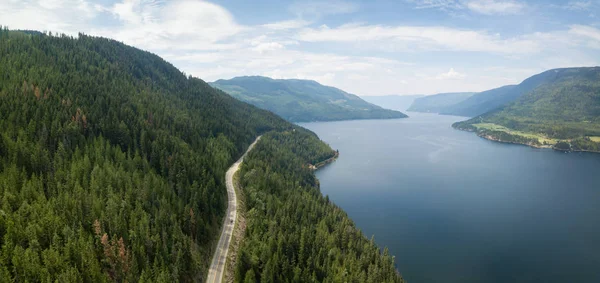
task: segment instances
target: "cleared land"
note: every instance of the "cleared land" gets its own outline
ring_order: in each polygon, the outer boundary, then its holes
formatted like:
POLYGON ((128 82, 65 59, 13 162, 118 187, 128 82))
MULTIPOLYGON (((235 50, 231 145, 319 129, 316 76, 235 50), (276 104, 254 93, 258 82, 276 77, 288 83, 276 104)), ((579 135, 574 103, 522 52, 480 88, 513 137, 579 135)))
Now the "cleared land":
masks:
MULTIPOLYGON (((533 139, 537 139, 540 143, 545 144, 553 145, 562 140, 550 138, 542 134, 536 133, 517 131, 507 128, 503 126, 492 123, 479 123, 477 124, 472 124, 478 129, 484 129, 492 131, 502 131, 512 135, 521 136, 527 138, 533 139)), ((600 140, 600 137, 594 137, 597 138, 600 140)))

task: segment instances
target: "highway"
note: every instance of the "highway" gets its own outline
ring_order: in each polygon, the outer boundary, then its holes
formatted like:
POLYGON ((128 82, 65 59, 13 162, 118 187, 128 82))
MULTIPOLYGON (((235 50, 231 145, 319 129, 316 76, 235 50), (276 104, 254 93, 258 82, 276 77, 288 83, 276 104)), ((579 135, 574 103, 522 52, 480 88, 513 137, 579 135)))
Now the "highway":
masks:
POLYGON ((242 157, 231 166, 226 173, 226 185, 228 197, 228 205, 221 233, 209 270, 206 283, 221 283, 224 275, 229 248, 237 218, 237 198, 234 186, 233 177, 238 170, 243 160, 259 140, 261 137, 260 135, 249 147, 242 157))

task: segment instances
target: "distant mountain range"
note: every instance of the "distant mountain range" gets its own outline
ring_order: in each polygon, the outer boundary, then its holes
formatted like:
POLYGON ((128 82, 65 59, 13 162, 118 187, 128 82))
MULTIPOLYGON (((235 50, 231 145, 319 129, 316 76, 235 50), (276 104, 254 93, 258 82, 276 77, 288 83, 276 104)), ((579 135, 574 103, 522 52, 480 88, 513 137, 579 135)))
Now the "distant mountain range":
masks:
POLYGON ((408 109, 408 111, 420 112, 435 113, 439 113, 445 111, 447 108, 457 104, 471 97, 476 93, 470 92, 463 92, 459 93, 442 93, 423 97, 415 99, 412 105, 408 109))
POLYGON ((219 80, 209 84, 212 86, 218 88, 236 98, 264 109, 271 111, 289 121, 294 122, 325 121, 360 119, 378 119, 403 118, 408 117, 401 112, 382 108, 367 102, 357 96, 333 87, 323 85, 311 80, 287 79, 275 79, 259 76, 244 76, 225 80, 219 80))
POLYGON ((437 113, 447 115, 452 115, 470 117, 477 116, 493 110, 516 100, 521 96, 539 86, 550 82, 555 79, 556 75, 555 70, 550 70, 545 72, 535 75, 525 80, 521 83, 517 85, 509 85, 477 93, 453 93, 432 95, 417 99, 415 101, 408 111, 437 113))
POLYGON ((379 106, 384 108, 401 111, 406 111, 413 103, 417 98, 423 97, 426 95, 387 95, 383 96, 361 96, 361 98, 368 102, 379 106))
POLYGON ((515 86, 508 86, 480 93, 460 103, 463 107, 469 102, 475 102, 475 97, 479 103, 471 103, 472 107, 460 108, 461 113, 475 114, 484 110, 491 110, 486 113, 463 122, 452 125, 459 129, 474 131, 483 137, 497 141, 520 143, 541 147, 551 147, 562 150, 571 150, 600 151, 600 67, 590 67, 586 68, 570 68, 550 70, 534 76, 515 86))
POLYGON ((506 104, 514 101, 524 94, 525 94, 539 86, 553 81, 556 77, 558 73, 556 70, 551 70, 535 75, 525 80, 521 83, 517 85, 510 85, 478 93, 459 103, 448 107, 439 112, 442 114, 465 116, 469 116, 471 117, 483 114, 506 104))

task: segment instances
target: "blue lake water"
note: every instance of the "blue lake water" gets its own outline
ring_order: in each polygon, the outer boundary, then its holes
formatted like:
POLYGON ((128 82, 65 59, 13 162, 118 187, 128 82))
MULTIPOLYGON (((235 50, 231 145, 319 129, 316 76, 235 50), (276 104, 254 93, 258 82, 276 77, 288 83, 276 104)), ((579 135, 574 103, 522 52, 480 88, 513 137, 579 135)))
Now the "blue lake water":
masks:
POLYGON ((367 237, 373 235, 380 246, 386 246, 396 258, 396 264, 403 277, 412 282, 600 282, 600 154, 568 153, 493 142, 479 138, 475 134, 452 129, 451 124, 466 118, 428 114, 408 113, 412 118, 389 120, 364 120, 333 122, 305 123, 301 125, 317 133, 321 139, 340 151, 339 160, 317 171, 323 193, 345 210, 367 237))

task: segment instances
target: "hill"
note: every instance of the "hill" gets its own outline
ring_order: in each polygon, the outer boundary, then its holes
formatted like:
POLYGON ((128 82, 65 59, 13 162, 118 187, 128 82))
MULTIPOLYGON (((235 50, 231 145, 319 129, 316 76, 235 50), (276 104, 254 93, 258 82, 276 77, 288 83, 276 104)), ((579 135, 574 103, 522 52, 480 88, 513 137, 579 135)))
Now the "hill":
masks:
MULTIPOLYGON (((292 159, 301 153, 317 161, 336 153, 312 133, 295 126, 271 113, 234 99, 199 79, 187 76, 156 55, 107 39, 80 34, 77 38, 0 30, 0 280, 11 282, 132 282, 145 281, 168 282, 196 282, 204 280, 226 206, 225 172, 258 134, 273 135, 284 132, 294 132, 288 143, 299 144, 299 150, 280 157, 292 159)), ((362 236, 348 254, 369 254, 368 263, 362 268, 356 266, 350 257, 337 257, 337 267, 361 274, 367 267, 400 281, 385 255, 381 255, 375 245, 362 236)), ((320 201, 322 197, 315 186, 314 197, 308 205, 324 212, 336 208, 332 203, 320 201)), ((306 229, 315 229, 329 214, 312 215, 305 223, 306 229)), ((280 183, 277 189, 289 196, 301 195, 305 191, 280 183)), ((347 230, 341 223, 322 233, 331 238, 334 231, 355 235, 357 230, 347 230)), ((278 234, 300 247, 300 241, 292 231, 285 230, 278 234)), ((294 175, 297 184, 314 181, 314 174, 294 175)), ((291 206, 287 212, 299 218, 309 212, 291 206)), ((319 270, 317 281, 335 272, 330 267, 319 270)), ((270 209, 278 209, 288 203, 280 202, 269 205, 270 209)), ((269 199, 273 198, 271 191, 263 191, 260 196, 269 199)), ((334 244, 328 242, 323 249, 330 250, 334 244)), ((307 266, 306 273, 315 274, 315 270, 307 266)), ((307 250, 306 256, 313 256, 313 250, 307 250)), ((352 222, 343 214, 341 220, 352 222)), ((287 173, 285 166, 280 172, 287 173)))
POLYGON ((210 84, 226 92, 234 97, 263 109, 271 111, 289 121, 296 122, 325 121, 357 119, 378 119, 401 118, 408 117, 402 113, 382 108, 366 102, 357 96, 332 87, 322 85, 314 81, 291 79, 274 79, 258 76, 237 77, 229 80, 219 80, 210 84))
POLYGON ((449 107, 440 112, 440 114, 463 116, 472 117, 486 113, 514 101, 524 94, 525 94, 543 84, 553 81, 556 77, 557 73, 553 70, 549 70, 526 79, 521 83, 517 85, 509 85, 490 90, 477 93, 465 100, 449 107))
POLYGON ((600 151, 600 67, 590 67, 588 68, 570 68, 550 70, 525 81, 531 83, 531 79, 536 81, 531 85, 537 85, 511 103, 479 116, 463 122, 456 123, 454 127, 466 130, 475 131, 481 136, 498 141, 521 143, 541 147, 552 147, 562 150, 577 150, 600 151))
POLYGON ((439 113, 444 111, 448 108, 467 99, 475 93, 469 92, 463 93, 443 93, 417 98, 408 109, 408 111, 420 112, 435 113, 439 113))
POLYGON ((425 96, 423 95, 386 95, 384 96, 361 96, 362 99, 368 102, 379 106, 384 108, 401 111, 405 111, 411 106, 415 99, 425 96))
POLYGON ((304 129, 274 132, 264 135, 243 164, 239 174, 248 216, 246 236, 243 242, 235 268, 235 282, 404 282, 394 268, 394 259, 385 248, 382 256, 374 241, 368 241, 343 211, 320 193, 318 181, 314 175, 313 165, 318 165, 338 154, 318 140, 316 135, 304 129))

